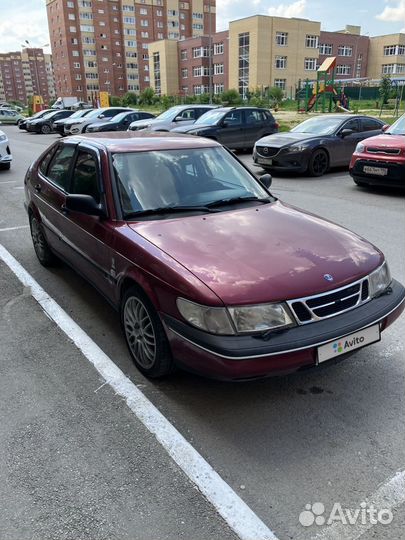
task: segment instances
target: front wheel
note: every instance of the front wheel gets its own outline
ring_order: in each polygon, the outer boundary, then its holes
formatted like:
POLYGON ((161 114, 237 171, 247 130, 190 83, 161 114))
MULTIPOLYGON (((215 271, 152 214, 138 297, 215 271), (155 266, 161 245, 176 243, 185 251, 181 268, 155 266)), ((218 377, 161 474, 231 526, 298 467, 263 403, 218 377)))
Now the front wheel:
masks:
POLYGON ((173 370, 173 362, 169 345, 163 326, 156 311, 148 298, 140 291, 135 287, 131 287, 125 292, 121 306, 121 322, 128 347, 135 364, 140 371, 150 378, 159 378, 169 375, 173 370))
POLYGON ((30 218, 30 227, 32 240, 35 252, 40 263, 45 267, 54 266, 57 260, 56 257, 50 249, 43 232, 40 224, 36 218, 31 215, 30 218))
POLYGON ((309 161, 308 167, 308 171, 311 176, 318 177, 324 175, 327 171, 329 167, 329 159, 327 153, 323 149, 319 149, 314 151, 309 161))

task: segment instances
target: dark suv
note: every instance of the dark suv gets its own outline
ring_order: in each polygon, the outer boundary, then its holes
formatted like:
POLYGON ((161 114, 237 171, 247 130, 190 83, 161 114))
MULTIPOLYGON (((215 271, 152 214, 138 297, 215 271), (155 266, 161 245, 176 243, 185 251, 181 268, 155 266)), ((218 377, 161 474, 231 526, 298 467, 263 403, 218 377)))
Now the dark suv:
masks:
POLYGON ((270 112, 266 109, 251 107, 224 107, 212 110, 201 116, 194 124, 187 126, 182 126, 173 129, 170 131, 202 136, 213 139, 230 148, 235 149, 252 148, 257 140, 263 137, 277 132, 279 126, 270 112))

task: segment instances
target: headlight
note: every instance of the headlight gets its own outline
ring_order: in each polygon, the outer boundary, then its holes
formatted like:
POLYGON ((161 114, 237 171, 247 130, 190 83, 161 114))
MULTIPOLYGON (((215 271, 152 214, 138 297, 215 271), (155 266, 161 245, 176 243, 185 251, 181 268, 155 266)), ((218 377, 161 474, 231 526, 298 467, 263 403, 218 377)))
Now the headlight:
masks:
POLYGON ((228 309, 237 331, 239 333, 266 331, 282 327, 295 325, 291 317, 285 307, 281 304, 272 303, 252 306, 238 307, 233 307, 228 309))
POLYGON ((177 298, 177 306, 184 319, 194 326, 211 333, 220 334, 233 334, 236 332, 233 328, 226 308, 215 308, 206 306, 202 306, 182 298, 177 298))
POLYGON ((0 135, 0 141, 4 141, 8 139, 7 138, 5 134, 1 134, 3 135, 0 135))
POLYGON ((365 145, 361 142, 359 143, 358 143, 355 149, 355 152, 358 153, 363 153, 365 150, 365 145))
POLYGON ((390 271, 387 262, 384 262, 382 265, 369 275, 369 295, 374 298, 380 295, 388 288, 391 283, 392 279, 390 271))
POLYGON ((203 330, 216 334, 227 334, 263 332, 274 329, 296 325, 286 308, 281 304, 266 304, 251 306, 247 306, 223 308, 214 308, 206 306, 202 306, 181 298, 177 298, 177 305, 182 316, 192 325, 203 330))
POLYGON ((304 145, 296 145, 285 148, 285 151, 290 152, 301 152, 305 150, 306 148, 306 146, 304 145))

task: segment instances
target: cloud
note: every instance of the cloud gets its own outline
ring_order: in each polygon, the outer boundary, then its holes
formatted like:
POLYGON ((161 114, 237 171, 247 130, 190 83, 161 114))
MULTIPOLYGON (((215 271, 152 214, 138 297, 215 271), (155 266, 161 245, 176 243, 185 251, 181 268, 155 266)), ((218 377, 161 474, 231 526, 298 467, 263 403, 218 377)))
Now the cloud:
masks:
MULTIPOLYGON (((4 11, 6 16, 0 18, 0 52, 5 52, 21 50, 21 45, 25 44, 25 40, 29 40, 31 46, 41 47, 45 44, 49 43, 49 36, 45 4, 44 0, 19 0, 18 2, 6 1, 7 7, 4 11)), ((0 0, 2 4, 5 0, 0 0)))
MULTIPOLYGON (((377 19, 388 22, 405 23, 405 0, 397 0, 394 6, 390 5, 386 6, 382 12, 376 16, 377 19)), ((405 27, 400 31, 405 33, 405 27)), ((390 4, 392 2, 387 2, 390 4)))
POLYGON ((269 7, 267 11, 268 15, 274 16, 291 18, 292 17, 300 17, 305 14, 306 6, 306 0, 298 0, 291 4, 280 4, 276 7, 269 7))

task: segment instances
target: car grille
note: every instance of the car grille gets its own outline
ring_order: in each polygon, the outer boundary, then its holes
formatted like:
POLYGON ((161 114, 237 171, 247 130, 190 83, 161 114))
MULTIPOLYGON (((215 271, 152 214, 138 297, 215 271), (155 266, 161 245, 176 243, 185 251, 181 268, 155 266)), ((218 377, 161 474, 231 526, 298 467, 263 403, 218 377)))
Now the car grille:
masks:
POLYGON ((289 306, 300 324, 305 324, 331 317, 350 310, 370 300, 368 278, 365 278, 352 284, 326 293, 288 301, 289 306))
POLYGON ((401 149, 395 148, 387 148, 371 147, 367 147, 367 151, 368 153, 377 154, 394 155, 398 155, 401 153, 401 149))
POLYGON ((279 152, 280 148, 271 147, 265 146, 257 146, 256 144, 256 152, 260 155, 264 157, 272 157, 276 155, 279 152))

